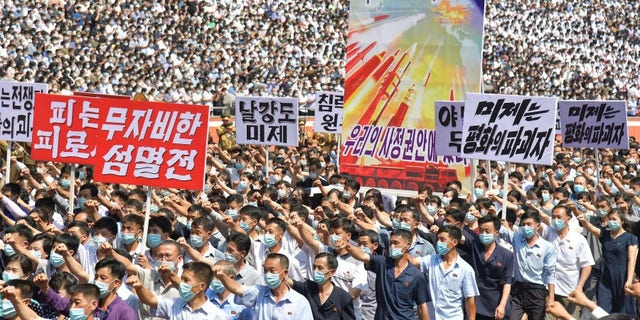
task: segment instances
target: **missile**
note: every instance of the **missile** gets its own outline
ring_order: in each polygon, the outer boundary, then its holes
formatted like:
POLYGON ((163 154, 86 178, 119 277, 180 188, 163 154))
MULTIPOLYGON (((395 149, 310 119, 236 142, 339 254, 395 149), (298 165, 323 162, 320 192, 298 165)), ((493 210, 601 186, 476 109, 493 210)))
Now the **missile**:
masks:
POLYGON ((415 96, 415 84, 412 84, 408 90, 398 108, 398 109, 389 122, 387 126, 390 127, 400 127, 408 111, 408 110, 412 103, 415 96))
POLYGON ((348 80, 345 85, 345 96, 344 101, 348 100, 350 96, 354 93, 367 78, 380 64, 387 52, 383 51, 378 54, 372 57, 361 67, 348 76, 348 80))
POLYGON ((373 48, 377 45, 377 41, 375 41, 370 44, 364 49, 356 54, 353 58, 354 59, 348 59, 347 63, 346 64, 346 71, 348 74, 349 70, 359 64, 373 48))

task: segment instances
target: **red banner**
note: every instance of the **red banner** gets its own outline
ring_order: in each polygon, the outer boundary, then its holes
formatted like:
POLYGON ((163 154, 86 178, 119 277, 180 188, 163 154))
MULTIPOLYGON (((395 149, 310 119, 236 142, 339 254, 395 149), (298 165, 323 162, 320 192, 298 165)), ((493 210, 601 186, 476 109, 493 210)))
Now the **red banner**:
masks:
POLYGON ((35 101, 34 132, 32 142, 32 158, 36 160, 53 161, 93 165, 95 181, 198 190, 202 190, 204 182, 209 107, 198 105, 186 105, 99 98, 38 94, 35 101))

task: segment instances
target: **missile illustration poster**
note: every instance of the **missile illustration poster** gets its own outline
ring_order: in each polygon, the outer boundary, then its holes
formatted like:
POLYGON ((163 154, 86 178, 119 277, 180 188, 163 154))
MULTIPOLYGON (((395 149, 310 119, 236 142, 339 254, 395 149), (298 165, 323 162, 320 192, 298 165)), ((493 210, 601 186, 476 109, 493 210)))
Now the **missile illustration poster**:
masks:
MULTIPOLYGON (((340 162, 341 171, 354 174, 363 186, 394 189, 415 190, 428 183, 437 191, 443 191, 447 182, 453 180, 463 181, 469 174, 468 160, 459 157, 437 155, 435 146, 437 139, 450 139, 449 134, 437 138, 436 127, 435 101, 463 101, 467 92, 480 92, 484 6, 484 0, 351 0, 344 97, 344 119, 342 128, 340 162)), ((442 112, 440 122, 462 121, 462 114, 442 112)))

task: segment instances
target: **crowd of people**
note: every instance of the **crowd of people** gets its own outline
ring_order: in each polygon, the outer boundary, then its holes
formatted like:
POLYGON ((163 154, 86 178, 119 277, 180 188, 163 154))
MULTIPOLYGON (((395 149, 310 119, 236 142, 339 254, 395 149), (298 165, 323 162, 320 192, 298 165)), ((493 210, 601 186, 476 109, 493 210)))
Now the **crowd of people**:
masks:
POLYGON ((106 94, 131 95, 141 92, 153 101, 205 104, 218 107, 231 105, 235 95, 264 95, 298 97, 302 106, 319 90, 342 90, 344 75, 348 4, 347 0, 290 1, 253 0, 249 1, 220 0, 191 1, 88 1, 84 0, 50 1, 29 0, 25 1, 1 0, 2 16, 0 23, 0 77, 20 81, 49 83, 51 93, 85 91, 106 94))
POLYGON ((70 165, 30 160, 29 150, 20 145, 11 157, 11 174, 1 178, 0 215, 4 226, 0 258, 2 270, 0 314, 6 319, 276 319, 521 319, 542 320, 549 314, 561 319, 599 318, 615 312, 618 320, 636 317, 636 297, 640 297, 638 241, 640 234, 640 210, 639 143, 632 139, 629 150, 564 149, 556 140, 553 166, 496 163, 479 165, 473 187, 466 193, 460 180, 449 181, 442 191, 423 184, 413 197, 393 198, 376 189, 362 190, 356 177, 340 172, 329 148, 311 139, 297 147, 275 148, 266 160, 264 147, 236 146, 225 150, 213 140, 209 141, 204 191, 194 191, 94 182, 92 166, 79 166, 72 177, 70 165), (151 216, 145 229, 145 205, 149 200, 151 216), (503 176, 505 170, 509 171, 505 197, 503 176))
MULTIPOLYGON (((557 140, 552 167, 494 163, 476 168, 478 178, 466 192, 461 181, 450 181, 442 191, 425 184, 412 197, 395 199, 377 189, 362 190, 357 178, 338 169, 335 145, 326 145, 306 136, 298 148, 275 148, 267 158, 265 148, 235 145, 233 122, 226 116, 218 132, 220 142, 209 141, 205 182, 202 192, 157 187, 150 191, 140 186, 94 182, 92 166, 79 166, 72 177, 70 165, 32 160, 27 146, 17 147, 11 159, 11 173, 0 180, 0 217, 2 221, 0 315, 5 319, 348 319, 519 319, 543 320, 548 313, 560 319, 599 318, 615 312, 622 319, 636 318, 636 298, 640 296, 638 241, 640 234, 640 143, 632 140, 630 150, 564 149, 557 140), (150 201, 151 217, 145 229, 145 204, 150 201), (501 178, 506 169, 509 173, 506 195, 501 178)), ((293 96, 309 102, 316 90, 343 90, 348 4, 346 0, 297 1, 69 1, 1 0, 0 78, 49 83, 51 92, 87 91, 122 95, 145 94, 150 100, 228 106, 237 94, 293 96)), ((635 41, 637 2, 619 0, 572 3, 527 0, 487 3, 484 81, 486 92, 551 95, 569 99, 626 99, 633 114, 637 102, 638 69, 635 63, 640 47, 635 41)))
POLYGON ((580 2, 525 0, 521 1, 488 1, 486 5, 484 55, 484 91, 490 93, 556 96, 562 99, 595 100, 628 100, 629 115, 636 115, 640 88, 639 72, 640 50, 638 14, 640 10, 640 3, 633 0, 593 0, 580 2))

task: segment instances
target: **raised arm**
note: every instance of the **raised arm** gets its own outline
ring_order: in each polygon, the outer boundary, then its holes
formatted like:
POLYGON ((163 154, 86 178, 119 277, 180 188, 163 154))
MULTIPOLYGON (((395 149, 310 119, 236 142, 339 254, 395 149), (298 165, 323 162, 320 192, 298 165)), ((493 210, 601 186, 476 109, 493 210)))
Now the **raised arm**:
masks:
POLYGON ((137 275, 131 275, 126 279, 126 284, 130 286, 135 290, 138 297, 141 302, 155 309, 158 305, 158 299, 156 295, 152 292, 143 286, 141 281, 137 275))

